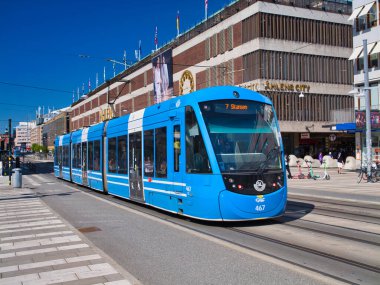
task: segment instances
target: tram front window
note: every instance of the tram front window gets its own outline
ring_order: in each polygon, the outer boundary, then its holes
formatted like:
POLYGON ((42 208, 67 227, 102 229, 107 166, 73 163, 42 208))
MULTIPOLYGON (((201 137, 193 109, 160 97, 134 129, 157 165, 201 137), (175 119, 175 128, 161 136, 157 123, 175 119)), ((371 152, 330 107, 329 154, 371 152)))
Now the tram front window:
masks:
POLYGON ((222 173, 249 173, 273 170, 281 170, 280 143, 277 125, 272 106, 263 103, 245 100, 218 100, 201 103, 200 106, 219 166, 222 173))

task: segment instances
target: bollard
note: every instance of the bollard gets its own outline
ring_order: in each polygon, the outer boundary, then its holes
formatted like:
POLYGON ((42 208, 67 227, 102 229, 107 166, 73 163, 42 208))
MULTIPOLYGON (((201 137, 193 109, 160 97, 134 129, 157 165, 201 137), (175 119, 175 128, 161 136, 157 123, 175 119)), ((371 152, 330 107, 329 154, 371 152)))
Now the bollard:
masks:
POLYGON ((16 168, 11 172, 13 172, 12 179, 13 188, 22 188, 22 173, 21 168, 16 168))

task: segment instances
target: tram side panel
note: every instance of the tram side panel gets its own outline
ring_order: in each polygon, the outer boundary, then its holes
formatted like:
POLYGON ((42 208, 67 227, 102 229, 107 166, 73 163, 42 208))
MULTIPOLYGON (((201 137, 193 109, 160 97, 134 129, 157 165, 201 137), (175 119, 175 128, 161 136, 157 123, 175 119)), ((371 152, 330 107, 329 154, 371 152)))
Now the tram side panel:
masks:
POLYGON ((103 170, 105 171, 104 175, 106 188, 109 194, 128 199, 130 199, 128 167, 128 122, 130 115, 127 115, 122 117, 115 119, 109 121, 106 127, 105 149, 104 154, 104 165, 103 170))
POLYGON ((87 153, 88 151, 87 160, 87 179, 88 187, 98 191, 104 191, 103 187, 102 174, 102 142, 101 144, 104 125, 104 122, 96 125, 89 128, 88 134, 88 138, 87 153))

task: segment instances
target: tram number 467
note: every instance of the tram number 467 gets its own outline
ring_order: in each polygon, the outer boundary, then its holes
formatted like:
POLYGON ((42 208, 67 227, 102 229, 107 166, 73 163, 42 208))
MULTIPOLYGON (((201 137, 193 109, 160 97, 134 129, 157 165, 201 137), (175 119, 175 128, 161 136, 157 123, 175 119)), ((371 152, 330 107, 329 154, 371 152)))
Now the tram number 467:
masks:
POLYGON ((256 211, 264 211, 265 207, 265 205, 257 205, 255 208, 256 211))

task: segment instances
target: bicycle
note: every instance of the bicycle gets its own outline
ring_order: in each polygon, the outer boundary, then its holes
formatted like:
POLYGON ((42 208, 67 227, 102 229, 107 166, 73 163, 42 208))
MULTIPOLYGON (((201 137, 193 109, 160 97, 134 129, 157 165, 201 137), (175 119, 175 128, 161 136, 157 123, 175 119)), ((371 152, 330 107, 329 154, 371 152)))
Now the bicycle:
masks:
POLYGON ((367 166, 363 164, 359 170, 358 178, 357 179, 357 183, 360 183, 363 179, 368 182, 368 181, 373 182, 373 183, 378 181, 379 179, 380 181, 380 170, 379 166, 375 163, 374 162, 371 166, 371 175, 368 179, 367 170, 367 166))

